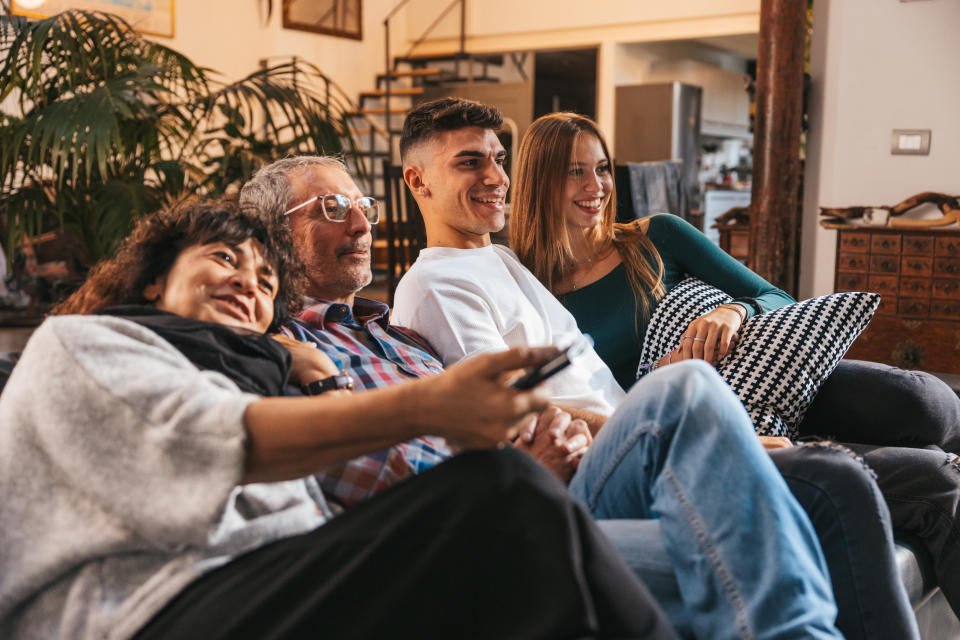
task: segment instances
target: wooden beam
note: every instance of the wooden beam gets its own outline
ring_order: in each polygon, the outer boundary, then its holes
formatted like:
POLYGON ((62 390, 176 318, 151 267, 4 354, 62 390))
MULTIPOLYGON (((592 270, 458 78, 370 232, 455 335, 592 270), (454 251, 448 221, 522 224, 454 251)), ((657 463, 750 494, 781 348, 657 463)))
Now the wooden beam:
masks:
POLYGON ((798 254, 800 166, 799 150, 803 108, 803 84, 807 2, 803 0, 762 0, 758 46, 752 194, 750 209, 750 267, 767 280, 795 296, 798 254))

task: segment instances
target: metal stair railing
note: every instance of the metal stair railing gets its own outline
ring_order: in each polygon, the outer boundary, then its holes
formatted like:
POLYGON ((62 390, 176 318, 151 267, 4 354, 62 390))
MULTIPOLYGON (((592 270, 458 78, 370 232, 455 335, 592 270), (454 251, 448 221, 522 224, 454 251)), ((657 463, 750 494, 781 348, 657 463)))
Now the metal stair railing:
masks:
MULTIPOLYGON (((390 21, 410 0, 401 0, 386 16, 384 20, 385 56, 384 101, 386 128, 388 138, 389 160, 393 161, 393 143, 396 132, 390 125, 390 109, 391 89, 396 63, 391 64, 390 41, 390 21)), ((465 10, 466 0, 453 0, 424 31, 407 52, 404 57, 409 58, 417 47, 422 44, 433 30, 456 5, 460 4, 460 49, 457 55, 456 63, 456 74, 459 75, 460 66, 460 60, 466 56, 465 45, 465 10)))

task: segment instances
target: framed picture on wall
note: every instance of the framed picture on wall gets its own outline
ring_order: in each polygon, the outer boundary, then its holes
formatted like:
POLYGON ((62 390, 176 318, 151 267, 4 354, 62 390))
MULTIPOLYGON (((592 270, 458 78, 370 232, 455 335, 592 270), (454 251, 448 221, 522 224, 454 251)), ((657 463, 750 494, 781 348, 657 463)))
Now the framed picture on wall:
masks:
POLYGON ((362 0, 282 0, 282 13, 283 27, 355 39, 362 40, 362 0))
POLYGON ((12 13, 35 18, 45 18, 69 9, 77 9, 89 11, 100 11, 116 15, 127 21, 133 28, 142 33, 173 38, 174 34, 174 0, 101 0, 97 1, 77 0, 10 0, 12 13))

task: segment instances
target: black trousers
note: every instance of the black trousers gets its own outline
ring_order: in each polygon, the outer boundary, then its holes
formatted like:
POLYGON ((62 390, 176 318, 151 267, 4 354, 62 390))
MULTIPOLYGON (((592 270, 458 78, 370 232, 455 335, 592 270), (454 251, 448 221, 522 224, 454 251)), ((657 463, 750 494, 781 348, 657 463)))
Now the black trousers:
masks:
POLYGON ((825 381, 798 427, 801 436, 828 436, 838 441, 888 446, 923 447, 934 445, 945 451, 960 453, 960 399, 950 387, 938 378, 926 372, 905 370, 878 363, 843 359, 825 381))
POLYGON ((878 485, 888 505, 895 535, 914 546, 918 544, 929 554, 938 584, 954 612, 960 617, 960 457, 932 448, 883 447, 853 444, 848 446, 862 456, 866 463, 876 472, 878 485))
POLYGON ((960 460, 949 452, 960 452, 960 399, 953 390, 936 377, 924 372, 904 370, 873 362, 843 360, 823 385, 799 427, 801 436, 824 435, 845 443, 865 443, 845 445, 860 455, 877 476, 877 483, 889 508, 893 529, 897 537, 921 548, 929 554, 938 583, 954 611, 960 616, 960 460))
POLYGON ((524 453, 508 450, 464 453, 351 509, 313 532, 273 543, 241 557, 197 580, 160 612, 136 635, 138 640, 176 638, 229 639, 348 638, 672 638, 676 636, 658 606, 564 487, 524 453))
POLYGON ((914 613, 902 588, 895 556, 890 512, 872 472, 851 450, 833 443, 816 443, 772 450, 770 455, 790 489, 811 520, 829 566, 832 585, 838 608, 837 626, 847 640, 905 640, 919 637, 914 613))

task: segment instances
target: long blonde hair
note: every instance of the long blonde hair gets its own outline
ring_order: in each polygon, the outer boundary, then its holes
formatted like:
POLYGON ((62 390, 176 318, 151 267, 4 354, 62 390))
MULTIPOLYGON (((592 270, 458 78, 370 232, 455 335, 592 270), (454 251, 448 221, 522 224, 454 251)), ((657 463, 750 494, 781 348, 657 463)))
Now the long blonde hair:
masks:
MULTIPOLYGON (((510 219, 510 244, 522 263, 554 294, 558 294, 558 285, 570 275, 576 266, 566 225, 562 213, 565 184, 573 148, 579 135, 591 134, 599 140, 612 172, 613 166, 607 145, 596 124, 587 117, 567 112, 557 112, 540 117, 528 128, 518 149, 517 181, 512 199, 510 219)), ((643 310, 649 316, 650 303, 666 294, 663 282, 663 263, 653 243, 635 223, 615 223, 616 191, 614 184, 599 224, 590 231, 592 241, 601 247, 610 243, 616 248, 625 267, 634 298, 643 310)))

